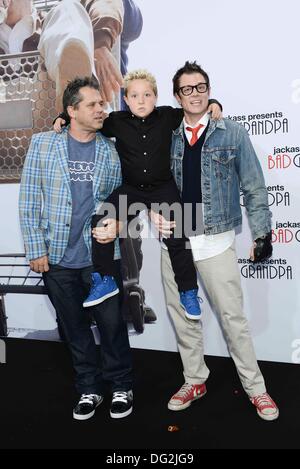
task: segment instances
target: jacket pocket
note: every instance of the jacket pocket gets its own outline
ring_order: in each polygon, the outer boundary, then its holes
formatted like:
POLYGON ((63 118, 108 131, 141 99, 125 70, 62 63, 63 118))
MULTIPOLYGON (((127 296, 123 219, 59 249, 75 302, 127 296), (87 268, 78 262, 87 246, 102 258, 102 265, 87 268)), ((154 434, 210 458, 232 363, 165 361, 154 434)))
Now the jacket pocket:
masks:
POLYGON ((231 180, 234 167, 234 159, 236 155, 233 149, 221 149, 219 150, 214 150, 212 153, 212 168, 214 176, 218 179, 223 181, 227 181, 231 180))

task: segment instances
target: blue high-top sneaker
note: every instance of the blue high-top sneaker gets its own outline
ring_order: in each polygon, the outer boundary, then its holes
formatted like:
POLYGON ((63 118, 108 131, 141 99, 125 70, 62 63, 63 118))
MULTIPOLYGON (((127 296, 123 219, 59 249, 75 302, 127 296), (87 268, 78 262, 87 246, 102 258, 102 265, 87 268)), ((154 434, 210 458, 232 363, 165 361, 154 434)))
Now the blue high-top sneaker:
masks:
POLYGON ((101 303, 107 299, 119 293, 119 290, 115 281, 114 277, 106 275, 102 277, 97 271, 92 274, 92 284, 91 289, 88 296, 82 305, 85 307, 93 306, 101 303))
POLYGON ((190 290, 179 292, 181 304, 185 311, 185 316, 190 319, 195 320, 199 320, 200 318, 201 313, 201 309, 199 301, 197 295, 198 291, 197 289, 194 289, 190 290))

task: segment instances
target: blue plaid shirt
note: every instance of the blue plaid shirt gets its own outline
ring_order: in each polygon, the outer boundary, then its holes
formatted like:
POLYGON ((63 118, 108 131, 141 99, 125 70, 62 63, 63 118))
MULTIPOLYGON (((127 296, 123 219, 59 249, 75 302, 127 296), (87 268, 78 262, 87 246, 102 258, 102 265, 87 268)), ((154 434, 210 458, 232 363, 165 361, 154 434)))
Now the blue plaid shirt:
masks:
MULTIPOLYGON (((68 243, 72 212, 72 202, 68 161, 68 130, 66 127, 60 135, 52 131, 33 135, 29 149, 25 160, 20 187, 19 204, 20 221, 25 247, 26 257, 30 260, 47 255, 51 264, 58 264, 63 256, 68 243)), ((101 204, 122 181, 119 157, 113 142, 103 136, 98 132, 96 136, 95 165, 93 183, 94 212, 95 214, 101 204)), ((91 217, 88 217, 84 227, 84 240, 91 254, 91 217)), ((115 258, 120 257, 119 244, 116 240, 115 245, 115 258)))

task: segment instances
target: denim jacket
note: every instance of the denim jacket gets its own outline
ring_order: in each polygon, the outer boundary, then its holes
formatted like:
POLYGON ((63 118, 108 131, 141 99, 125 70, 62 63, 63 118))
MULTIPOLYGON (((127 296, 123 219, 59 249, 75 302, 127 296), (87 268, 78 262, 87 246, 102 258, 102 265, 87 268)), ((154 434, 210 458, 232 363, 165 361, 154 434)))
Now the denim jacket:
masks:
MULTIPOLYGON (((254 240, 271 230, 271 213, 268 206, 268 196, 261 167, 249 137, 243 126, 228 119, 217 121, 210 120, 202 150, 201 163, 201 181, 205 234, 210 235, 228 231, 242 223, 242 214, 240 204, 240 191, 242 190, 250 228, 254 240)), ((171 167, 175 180, 180 191, 182 194, 183 176, 182 171, 184 148, 184 128, 183 124, 173 132, 173 136, 171 156, 171 167)))

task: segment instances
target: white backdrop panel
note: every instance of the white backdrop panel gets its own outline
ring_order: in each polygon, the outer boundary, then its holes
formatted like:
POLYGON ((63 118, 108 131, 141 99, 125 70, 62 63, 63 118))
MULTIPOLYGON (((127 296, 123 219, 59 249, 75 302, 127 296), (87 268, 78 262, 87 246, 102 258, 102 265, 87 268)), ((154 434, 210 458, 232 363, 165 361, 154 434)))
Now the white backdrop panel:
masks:
MULTIPOLYGON (((237 235, 237 249, 241 271, 246 313, 249 319, 258 359, 300 363, 300 302, 298 285, 300 277, 299 256, 300 226, 299 207, 300 129, 300 71, 297 47, 300 2, 272 0, 244 2, 237 0, 212 0, 205 2, 198 0, 151 0, 135 0, 141 9, 144 20, 142 35, 129 47, 129 69, 146 68, 156 75, 159 89, 159 104, 174 104, 171 81, 174 72, 188 60, 197 60, 210 75, 213 96, 222 102, 225 115, 240 121, 248 130, 262 165, 269 191, 270 207, 273 213, 273 227, 274 255, 272 260, 256 272, 247 263, 251 241, 248 225, 245 217, 242 231, 237 235)), ((129 336, 133 347, 163 350, 176 350, 175 336, 166 311, 160 273, 160 248, 157 240, 148 238, 145 231, 143 243, 144 260, 141 275, 141 283, 146 291, 146 303, 153 308, 158 318, 156 323, 147 325, 143 334, 129 336)), ((8 326, 50 331, 55 328, 54 314, 47 299, 41 296, 7 295, 8 326)), ((0 207, 1 213, 0 252, 23 252, 17 213, 18 184, 0 185, 0 207)), ((227 356, 227 349, 215 316, 204 296, 203 319, 206 354, 227 356)))

